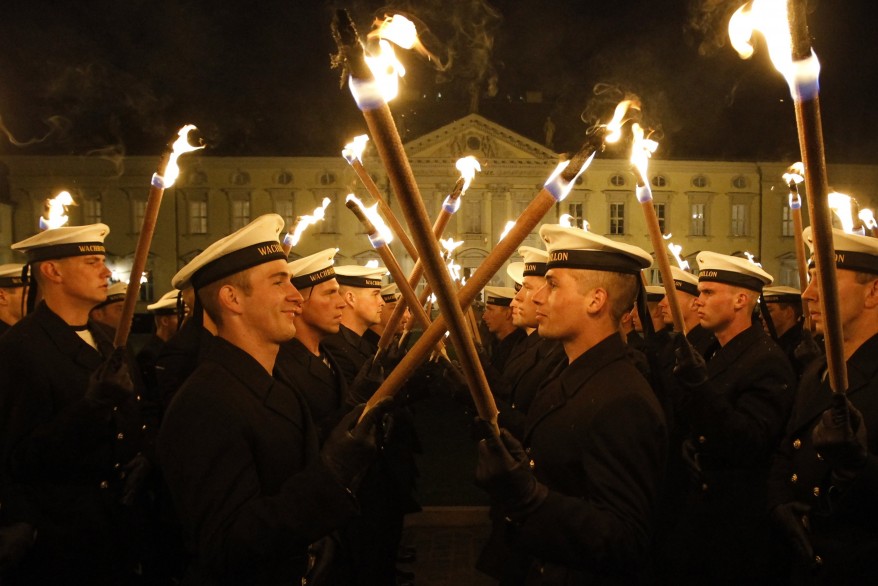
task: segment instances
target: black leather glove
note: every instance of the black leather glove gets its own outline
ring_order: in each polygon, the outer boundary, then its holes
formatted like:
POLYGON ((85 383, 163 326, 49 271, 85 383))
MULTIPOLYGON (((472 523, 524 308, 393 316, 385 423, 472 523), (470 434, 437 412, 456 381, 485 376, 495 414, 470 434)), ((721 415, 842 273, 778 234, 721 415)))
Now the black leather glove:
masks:
POLYGON ((810 537, 808 514, 810 513, 810 505, 795 501, 775 506, 771 512, 771 519, 774 524, 788 539, 790 545, 799 561, 811 567, 815 566, 815 556, 810 537))
POLYGON ((115 406, 127 400, 133 393, 134 388, 126 359, 126 347, 119 347, 114 350, 108 359, 97 368, 91 375, 85 395, 86 399, 102 405, 115 406))
POLYGON ((702 385, 708 381, 709 377, 706 363, 704 359, 685 337, 681 335, 676 337, 675 342, 675 354, 676 362, 673 371, 674 375, 679 382, 684 386, 691 389, 702 385))
POLYGON ((475 474, 476 484, 485 490, 493 500, 505 508, 507 512, 515 514, 526 514, 534 510, 544 501, 548 494, 548 488, 536 480, 531 471, 528 457, 520 442, 503 428, 499 435, 491 429, 485 431, 487 436, 478 443, 478 460, 475 474))
POLYGON ((396 336, 390 342, 388 347, 379 353, 377 358, 386 373, 394 369, 399 362, 405 357, 407 351, 406 347, 399 345, 396 336))
POLYGON ((152 470, 152 463, 142 454, 138 454, 123 467, 124 486, 120 501, 123 505, 130 506, 134 505, 138 495, 146 479, 152 470))
POLYGON ((322 462, 326 465, 341 484, 353 493, 377 454, 378 436, 382 432, 380 424, 384 416, 393 405, 393 397, 385 397, 363 415, 365 404, 359 405, 345 415, 332 431, 322 447, 320 454, 322 462))
POLYGON ((36 536, 36 531, 33 526, 28 523, 22 522, 17 522, 6 526, 0 527, 0 572, 13 567, 21 560, 34 543, 36 536))
POLYGON ((801 366, 806 366, 823 354, 823 349, 817 342, 812 334, 809 330, 804 329, 802 333, 802 339, 796 347, 793 353, 795 358, 801 366))
POLYGON ((346 403, 350 406, 355 406, 368 401, 384 381, 384 371, 380 361, 374 359, 370 359, 364 362, 348 389, 346 403))
POLYGON ((832 407, 823 412, 819 421, 812 432, 812 440, 816 450, 833 469, 833 473, 839 480, 846 481, 852 480, 862 471, 868 458, 867 441, 867 434, 861 413, 854 407, 843 393, 835 393, 832 398, 832 407))

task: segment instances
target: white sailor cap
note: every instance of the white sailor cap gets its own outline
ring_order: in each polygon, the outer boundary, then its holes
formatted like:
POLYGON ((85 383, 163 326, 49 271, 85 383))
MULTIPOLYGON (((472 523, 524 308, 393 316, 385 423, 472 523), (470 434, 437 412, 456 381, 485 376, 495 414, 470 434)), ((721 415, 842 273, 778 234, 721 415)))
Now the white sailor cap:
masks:
POLYGON ((509 287, 485 286, 484 291, 484 299, 486 304, 500 306, 509 306, 516 294, 516 289, 509 287))
POLYGON ((110 231, 109 227, 102 223, 81 226, 65 226, 44 231, 12 245, 12 250, 17 250, 26 254, 28 263, 78 256, 95 255, 106 255, 104 240, 110 231))
POLYGON ((8 264, 0 265, 0 287, 5 288, 13 288, 22 287, 27 284, 27 278, 22 275, 25 265, 18 263, 8 264))
POLYGON ((537 248, 528 246, 523 246, 518 249, 519 255, 523 256, 523 262, 518 262, 510 263, 507 268, 507 273, 517 285, 522 283, 525 276, 535 276, 544 277, 546 272, 546 267, 548 259, 548 251, 537 248))
POLYGON ((652 265, 652 257, 641 248, 612 240, 580 228, 549 224, 541 227, 539 232, 548 249, 548 257, 547 269, 558 268, 569 268, 616 272, 628 274, 639 274, 642 269, 652 265))
POLYGON ((646 294, 646 298, 648 302, 658 302, 662 300, 665 296, 666 292, 664 287, 659 285, 646 285, 645 288, 646 294))
MULTIPOLYGON (((837 268, 872 274, 878 274, 878 238, 847 233, 840 229, 832 228, 832 234, 837 268)), ((803 236, 813 254, 813 239, 812 230, 810 226, 803 231, 803 236)), ((810 265, 813 266, 813 258, 810 265)))
POLYGON ((109 305, 113 303, 125 301, 124 300, 126 296, 128 284, 124 282, 118 282, 109 284, 107 291, 107 299, 96 306, 95 309, 109 305))
POLYGON ((802 300, 800 291, 795 288, 787 286, 772 286, 763 288, 763 298, 766 303, 801 303, 802 300))
POLYGON ((333 268, 334 258, 339 249, 336 248, 330 248, 291 262, 288 265, 292 273, 291 283, 298 289, 306 289, 336 277, 335 269, 333 268))
POLYGON ((697 297, 701 294, 698 289, 698 276, 674 266, 670 266, 673 278, 675 289, 691 295, 697 297))
POLYGON ((146 309, 152 313, 160 315, 174 314, 177 312, 178 302, 178 298, 180 294, 180 290, 174 289, 165 293, 154 303, 147 305, 146 309))
POLYGON ((773 277, 760 267, 746 258, 742 258, 708 251, 702 251, 697 254, 697 262, 699 266, 699 282, 717 282, 745 288, 757 292, 761 292, 764 286, 772 283, 773 277))
POLYGON ((283 218, 277 214, 267 214, 257 218, 242 228, 210 245, 177 273, 172 280, 172 286, 182 290, 191 284, 197 290, 204 286, 236 273, 273 260, 286 260, 287 256, 278 239, 284 225, 283 218))
POLYGON ((381 295, 383 299, 386 303, 392 303, 397 301, 400 295, 399 286, 395 283, 391 283, 381 288, 381 295))
POLYGON ((370 267, 358 265, 343 265, 335 267, 336 277, 339 284, 351 287, 360 288, 382 288, 382 280, 387 271, 386 267, 370 267))

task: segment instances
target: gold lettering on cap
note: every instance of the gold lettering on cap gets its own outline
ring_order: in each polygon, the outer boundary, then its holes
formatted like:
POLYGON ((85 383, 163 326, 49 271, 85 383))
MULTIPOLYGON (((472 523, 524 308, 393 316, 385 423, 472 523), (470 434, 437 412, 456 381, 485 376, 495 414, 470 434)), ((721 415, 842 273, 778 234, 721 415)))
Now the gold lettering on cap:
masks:
POLYGON ((101 245, 87 245, 83 244, 78 246, 79 253, 80 252, 86 253, 91 252, 105 252, 105 246, 101 245))
POLYGON ((381 280, 369 279, 365 279, 365 283, 367 287, 376 287, 377 285, 379 288, 381 284, 381 280))
POLYGON ((718 276, 718 272, 714 270, 703 270, 698 274, 705 277, 709 277, 709 278, 718 276))
POLYGON ((565 251, 555 252, 551 253, 551 261, 555 262, 558 261, 567 261, 569 258, 569 253, 565 251))
POLYGON ((835 257, 836 263, 844 263, 845 261, 845 254, 843 253, 836 253, 835 257))
POLYGON ((538 269, 535 263, 526 263, 525 266, 525 271, 528 272, 534 272, 538 269))
POLYGON ((334 275, 335 273, 333 268, 329 267, 318 272, 308 275, 309 280, 312 282, 319 280, 329 275, 334 275))
POLYGON ((272 243, 266 246, 258 247, 257 250, 260 256, 265 256, 277 253, 283 253, 283 249, 279 243, 272 243))

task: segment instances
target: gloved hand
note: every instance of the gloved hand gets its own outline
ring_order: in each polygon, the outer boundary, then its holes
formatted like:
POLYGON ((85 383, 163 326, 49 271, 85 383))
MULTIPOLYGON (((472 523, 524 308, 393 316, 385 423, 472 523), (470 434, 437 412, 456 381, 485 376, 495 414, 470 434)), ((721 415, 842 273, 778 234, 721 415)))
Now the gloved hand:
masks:
POLYGON ((704 384, 708 381, 709 377, 705 360, 684 336, 677 336, 675 340, 675 352, 676 362, 673 371, 674 375, 679 382, 686 387, 692 389, 704 384))
POLYGON ((134 505, 138 494, 146 479, 152 470, 152 463, 142 454, 138 454, 123 467, 124 486, 120 501, 123 505, 130 506, 134 505))
POLYGON ((36 532, 33 526, 28 523, 22 522, 17 522, 6 526, 0 527, 0 573, 7 569, 14 567, 24 556, 34 543, 36 536, 36 532))
POLYGON ((107 360, 98 367, 91 375, 85 395, 86 399, 105 406, 115 406, 127 400, 133 393, 134 388, 126 359, 126 348, 120 347, 114 350, 107 360))
POLYGON ((489 426, 485 429, 486 437, 478 443, 478 460, 475 474, 476 484, 485 490, 493 500, 505 508, 507 512, 515 514, 526 514, 534 510, 544 501, 548 494, 548 488, 536 480, 531 471, 528 457, 520 442, 506 430, 502 428, 499 435, 489 426))
POLYGON ((795 501, 775 506, 771 512, 771 519, 775 526, 787 537, 790 544, 799 561, 809 566, 815 566, 815 556, 810 537, 808 515, 810 511, 810 505, 795 501))
POLYGON ((373 358, 364 362, 348 389, 346 403, 351 406, 355 406, 367 402, 384 381, 384 372, 380 361, 373 358))
POLYGON ((407 349, 404 345, 400 346, 396 337, 390 341, 389 345, 385 350, 381 351, 377 357, 385 372, 391 371, 406 355, 407 349))
POLYGON ((823 354, 823 348, 817 342, 811 332, 807 329, 803 329, 801 341, 794 350, 794 356, 800 365, 806 366, 823 354))
POLYGON ((856 477, 863 469, 868 458, 867 441, 867 434, 861 413, 854 407, 843 393, 835 393, 832 398, 832 407, 823 412, 819 421, 812 432, 812 440, 816 450, 833 469, 833 474, 843 481, 849 481, 856 477))
POLYGON ((344 487, 354 492, 377 454, 377 437, 381 433, 380 424, 384 416, 393 407, 393 397, 385 397, 363 415, 365 404, 359 405, 345 415, 332 431, 322 447, 320 454, 322 461, 344 487))

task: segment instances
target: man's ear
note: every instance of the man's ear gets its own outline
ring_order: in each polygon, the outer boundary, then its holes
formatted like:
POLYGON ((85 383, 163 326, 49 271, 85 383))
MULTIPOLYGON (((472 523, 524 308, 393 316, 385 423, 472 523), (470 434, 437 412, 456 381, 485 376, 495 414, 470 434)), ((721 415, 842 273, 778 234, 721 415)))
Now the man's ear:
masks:
POLYGON ((609 297, 607 291, 601 287, 596 287, 587 293, 586 298, 586 308, 589 313, 596 314, 602 311, 607 305, 609 297))
POLYGON ((7 306, 9 305, 9 296, 5 288, 0 288, 0 305, 7 306))
POLYGON ((230 284, 225 284, 217 291, 218 299, 223 308, 235 315, 239 315, 243 313, 240 293, 237 288, 230 284))
POLYGON ((50 282, 59 283, 63 280, 62 269, 61 263, 53 260, 43 261, 39 266, 40 272, 43 277, 50 282))
POLYGON ((352 290, 346 290, 343 295, 343 298, 347 306, 354 307, 356 304, 356 296, 352 290))
POLYGON ((871 281, 868 285, 864 302, 865 307, 869 309, 873 308, 878 307, 878 279, 876 279, 871 281))

